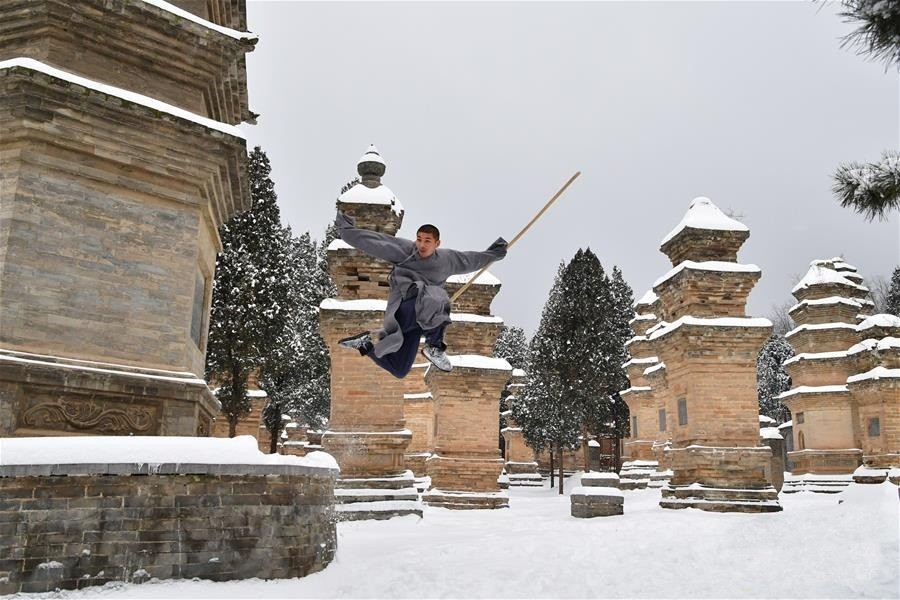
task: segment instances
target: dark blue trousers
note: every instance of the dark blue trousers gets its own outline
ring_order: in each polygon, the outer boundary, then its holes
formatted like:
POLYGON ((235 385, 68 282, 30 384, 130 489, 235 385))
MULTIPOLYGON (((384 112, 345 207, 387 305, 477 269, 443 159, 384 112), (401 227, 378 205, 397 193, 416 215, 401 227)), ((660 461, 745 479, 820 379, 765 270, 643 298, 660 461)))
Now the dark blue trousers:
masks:
POLYGON ((370 357, 375 363, 396 377, 402 379, 409 373, 415 361, 420 339, 424 335, 428 345, 446 349, 443 339, 446 323, 429 330, 423 330, 416 321, 415 305, 416 296, 403 300, 395 313, 395 317, 400 326, 404 340, 402 345, 396 352, 379 357, 374 354, 373 347, 366 347, 365 355, 370 357))

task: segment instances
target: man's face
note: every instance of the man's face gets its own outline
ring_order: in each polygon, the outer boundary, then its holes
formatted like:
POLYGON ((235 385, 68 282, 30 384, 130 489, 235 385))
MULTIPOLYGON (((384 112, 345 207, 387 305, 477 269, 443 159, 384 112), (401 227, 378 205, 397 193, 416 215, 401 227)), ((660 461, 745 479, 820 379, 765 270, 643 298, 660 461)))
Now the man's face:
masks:
POLYGON ((422 232, 417 232, 415 244, 416 244, 416 248, 420 258, 426 258, 430 256, 434 253, 436 248, 440 246, 440 240, 434 238, 433 234, 422 232))

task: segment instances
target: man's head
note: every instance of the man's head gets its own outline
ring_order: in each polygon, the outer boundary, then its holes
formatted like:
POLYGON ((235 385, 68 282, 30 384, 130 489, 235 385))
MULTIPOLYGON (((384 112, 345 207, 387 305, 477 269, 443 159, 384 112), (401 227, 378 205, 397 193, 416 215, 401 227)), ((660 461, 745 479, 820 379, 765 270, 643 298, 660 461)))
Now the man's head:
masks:
POLYGON ((440 233, 437 227, 430 224, 426 224, 419 227, 416 236, 416 248, 418 253, 421 258, 426 258, 432 255, 436 248, 440 247, 440 233))

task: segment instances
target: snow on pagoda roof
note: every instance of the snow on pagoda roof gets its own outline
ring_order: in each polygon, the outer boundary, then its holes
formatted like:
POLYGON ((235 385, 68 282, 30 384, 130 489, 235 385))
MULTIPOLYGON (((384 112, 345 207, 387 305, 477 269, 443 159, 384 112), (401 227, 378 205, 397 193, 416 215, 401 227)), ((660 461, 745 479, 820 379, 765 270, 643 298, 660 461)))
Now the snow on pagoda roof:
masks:
POLYGON ((335 298, 326 298, 320 304, 320 309, 333 310, 362 311, 378 311, 385 312, 387 305, 387 301, 374 299, 346 300, 342 300, 335 298))
POLYGON ((159 112, 163 112, 180 119, 186 120, 237 138, 245 139, 244 134, 235 126, 211 119, 142 94, 95 81, 51 66, 30 58, 21 57, 0 61, 0 70, 19 67, 42 73, 51 77, 101 93, 152 109, 159 112))
POLYGON ((513 369, 512 375, 516 377, 524 377, 527 375, 526 374, 525 370, 521 369, 513 369))
POLYGON ((877 314, 867 317, 866 319, 856 326, 857 331, 863 331, 872 328, 877 327, 896 328, 900 327, 900 317, 889 314, 877 314))
POLYGON ((468 313, 457 313, 451 312, 450 315, 451 321, 488 323, 503 323, 503 319, 498 316, 487 316, 468 313))
POLYGON ((513 370, 506 359, 469 354, 459 355, 447 355, 454 367, 460 367, 509 371, 513 370))
POLYGON ((811 264, 810 268, 806 274, 796 286, 791 290, 792 294, 815 285, 830 284, 842 285, 863 291, 870 291, 866 287, 858 284, 852 281, 837 271, 820 265, 811 264))
POLYGON ((831 352, 809 353, 804 353, 798 354, 786 360, 783 364, 786 365, 791 364, 805 360, 824 360, 845 358, 849 352, 847 351, 833 351, 831 352))
POLYGON ((631 365, 636 364, 654 364, 659 362, 659 358, 656 356, 650 356, 652 357, 638 358, 633 358, 622 364, 622 368, 626 368, 631 365))
POLYGON ((825 386, 800 386, 784 392, 778 395, 777 398, 782 399, 790 397, 799 394, 810 394, 833 393, 848 392, 848 389, 846 385, 827 385, 825 386))
POLYGON ((339 238, 336 238, 328 245, 327 250, 353 249, 355 249, 351 245, 339 238))
POLYGON ((842 270, 856 272, 858 268, 845 262, 843 257, 838 256, 830 259, 816 259, 810 262, 810 266, 827 266, 828 264, 832 264, 835 270, 842 270))
POLYGON ((760 423, 772 423, 772 424, 776 423, 775 419, 772 418, 766 415, 761 414, 757 416, 760 423))
POLYGON ((680 263, 654 282, 653 287, 655 288, 664 282, 673 277, 685 269, 724 272, 744 272, 757 273, 762 271, 757 265, 751 264, 744 264, 721 261, 708 261, 698 262, 686 260, 680 263))
POLYGON ((434 398, 431 392, 426 392, 424 393, 416 393, 404 394, 403 398, 407 400, 428 399, 434 398))
MULTIPOLYGON (((497 286, 501 285, 501 281, 488 271, 484 271, 475 281, 472 285, 478 285, 497 286)), ((447 283, 452 283, 463 284, 467 283, 475 276, 477 272, 467 273, 468 274, 453 275, 447 278, 447 283)))
POLYGON ((342 203, 355 204, 371 204, 392 206, 392 211, 399 215, 404 210, 403 207, 392 191, 386 186, 382 184, 374 188, 370 188, 361 183, 357 183, 339 196, 338 201, 342 203))
POLYGON ((651 391, 652 388, 649 386, 633 386, 619 392, 620 396, 626 395, 627 394, 643 392, 651 391))
POLYGON ((375 144, 370 144, 365 154, 359 159, 358 164, 366 162, 374 162, 379 163, 383 165, 385 164, 378 150, 374 145, 375 144))
POLYGON ((656 320, 657 316, 651 312, 647 314, 637 314, 634 318, 630 320, 628 324, 630 325, 634 323, 639 321, 656 320))
POLYGON ((804 300, 796 304, 789 309, 788 312, 792 312, 804 306, 816 306, 840 304, 845 304, 859 308, 863 306, 863 301, 856 299, 846 298, 838 296, 831 296, 826 298, 811 300, 804 300))
POLYGON ((871 339, 867 339, 851 347, 847 352, 847 354, 855 354, 861 352, 873 350, 880 351, 886 350, 890 348, 900 348, 900 338, 892 337, 887 337, 879 340, 871 339))
POLYGON ((653 366, 647 368, 643 371, 643 375, 646 376, 651 374, 657 371, 666 369, 666 365, 664 362, 660 362, 653 366))
POLYGON ((635 307, 642 305, 651 305, 657 301, 658 297, 656 293, 651 289, 644 293, 644 295, 634 303, 635 307))
POLYGON ((834 323, 814 324, 807 324, 801 325, 786 333, 785 338, 791 337, 802 331, 811 330, 845 329, 857 331, 857 326, 851 324, 839 322, 834 323))
POLYGON ((684 325, 693 326, 722 327, 772 327, 772 323, 769 319, 761 317, 733 317, 701 318, 690 316, 684 316, 671 323, 666 323, 665 326, 654 332, 649 336, 649 340, 655 340, 672 332, 684 325))
POLYGON ((749 231, 748 227, 724 214, 708 197, 697 197, 692 201, 688 210, 680 222, 662 241, 660 245, 664 245, 686 228, 726 231, 749 231))
MULTIPOLYGON (((760 437, 763 439, 784 439, 777 427, 764 427, 760 429, 760 437)), ((772 422, 774 423, 774 419, 772 422)))
POLYGON ((624 344, 626 348, 631 345, 637 342, 647 340, 647 336, 635 336, 627 340, 624 344))
POLYGON ((217 32, 236 39, 247 40, 257 40, 258 36, 250 32, 243 32, 220 25, 204 19, 194 14, 182 9, 163 0, 143 0, 144 3, 149 4, 217 32))
POLYGON ((786 429, 784 428, 792 427, 793 424, 792 420, 790 420, 777 426, 778 429, 786 429))
POLYGON ((846 382, 851 383, 868 380, 889 379, 900 379, 900 369, 889 369, 882 366, 878 366, 864 373, 848 377, 846 382))

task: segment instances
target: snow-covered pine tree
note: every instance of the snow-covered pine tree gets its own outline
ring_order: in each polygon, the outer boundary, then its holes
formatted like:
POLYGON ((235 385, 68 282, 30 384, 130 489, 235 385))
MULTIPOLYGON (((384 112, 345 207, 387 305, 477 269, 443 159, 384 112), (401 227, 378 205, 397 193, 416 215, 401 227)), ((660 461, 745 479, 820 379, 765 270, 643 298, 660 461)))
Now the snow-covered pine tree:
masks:
POLYGON ((896 316, 900 316, 900 265, 894 269, 886 298, 885 312, 896 316))
POLYGON ((237 420, 249 412, 250 404, 246 394, 247 379, 253 370, 263 371, 265 359, 285 344, 292 305, 291 291, 292 269, 289 258, 289 232, 282 226, 273 183, 270 177, 271 166, 265 153, 257 146, 250 154, 249 169, 251 209, 235 216, 219 229, 224 249, 217 259, 217 271, 214 285, 206 368, 208 378, 220 383, 217 395, 229 424, 229 435, 234 436, 237 420))
MULTIPOLYGON (((852 208, 869 219, 886 219, 891 210, 900 209, 900 152, 893 150, 884 150, 880 161, 872 163, 851 163, 840 165, 834 176, 833 191, 842 206, 852 208)), ((900 68, 900 3, 888 0, 842 0, 843 11, 839 14, 846 22, 856 24, 857 28, 844 38, 843 45, 856 47, 859 54, 868 54, 876 60, 883 60, 888 68, 900 68)))
POLYGON ((613 358, 610 362, 610 382, 608 386, 611 401, 610 422, 614 423, 613 431, 607 433, 614 433, 616 437, 616 447, 618 450, 618 439, 628 437, 630 430, 630 419, 627 405, 618 392, 629 387, 629 381, 623 365, 630 357, 625 345, 632 336, 632 332, 630 324, 634 317, 634 295, 632 289, 625 280, 621 271, 618 266, 614 266, 610 284, 614 304, 616 308, 615 313, 608 336, 611 343, 610 348, 613 358))
POLYGON ((528 343, 523 329, 516 326, 508 326, 504 325, 494 345, 493 354, 494 357, 506 359, 514 369, 524 369, 528 350, 528 343))
POLYGON ((777 395, 791 388, 791 379, 787 374, 784 368, 785 361, 794 356, 794 350, 784 337, 774 333, 767 340, 758 354, 757 363, 757 375, 759 412, 776 420, 778 424, 784 423, 791 418, 789 412, 777 395))

